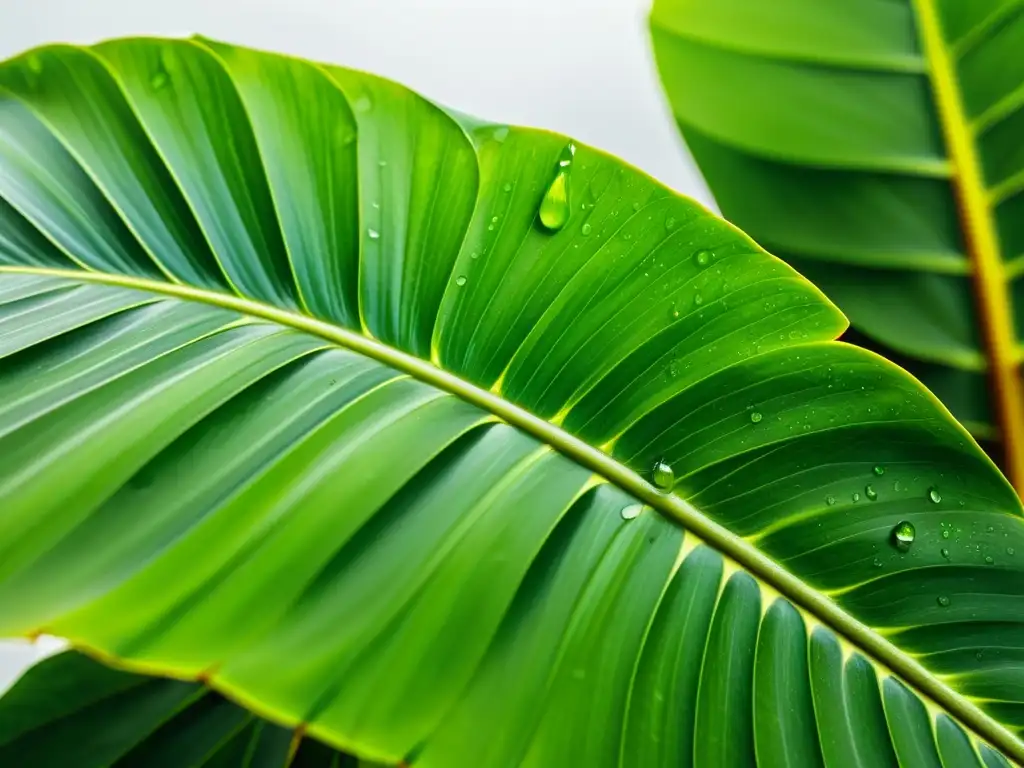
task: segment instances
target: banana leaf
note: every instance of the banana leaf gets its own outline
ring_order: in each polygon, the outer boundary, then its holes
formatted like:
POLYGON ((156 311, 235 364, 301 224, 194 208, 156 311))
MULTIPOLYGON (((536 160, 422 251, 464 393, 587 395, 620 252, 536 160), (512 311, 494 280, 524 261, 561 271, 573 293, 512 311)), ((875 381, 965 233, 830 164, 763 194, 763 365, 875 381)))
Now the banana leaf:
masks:
POLYGON ((1019 497, 958 422, 909 374, 870 351, 836 341, 847 320, 814 286, 729 224, 611 157, 555 134, 473 120, 375 76, 208 41, 134 39, 33 50, 0 66, 0 636, 58 635, 112 668, 202 683, 259 717, 365 759, 422 766, 1005 765, 1024 756, 1024 525, 1019 497))
POLYGON ((658 68, 677 122, 724 215, 815 282, 850 316, 859 339, 902 365, 928 385, 999 461, 1019 492, 1024 493, 1024 391, 1020 376, 1024 314, 1019 311, 1024 257, 1024 8, 1017 0, 772 0, 655 0, 650 22, 658 68))
POLYGON ((69 766, 131 768, 285 768, 356 768, 360 763, 296 732, 268 724, 198 683, 154 678, 111 669, 79 653, 68 651, 49 658, 32 667, 0 701, 0 765, 63 768, 69 766))

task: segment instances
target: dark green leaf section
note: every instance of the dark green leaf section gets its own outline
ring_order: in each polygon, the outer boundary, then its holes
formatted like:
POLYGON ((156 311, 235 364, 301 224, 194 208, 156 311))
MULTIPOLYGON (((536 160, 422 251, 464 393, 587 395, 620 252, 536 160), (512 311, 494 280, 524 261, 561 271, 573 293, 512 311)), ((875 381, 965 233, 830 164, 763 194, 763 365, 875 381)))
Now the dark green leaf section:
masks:
POLYGON ((218 768, 282 768, 299 766, 338 768, 357 764, 349 757, 259 719, 200 684, 147 677, 111 669, 78 653, 66 652, 35 665, 0 701, 0 761, 5 765, 39 768, 218 768))
MULTIPOLYGON (((820 286, 884 355, 893 357, 935 391, 958 418, 980 439, 994 439, 999 425, 987 392, 986 359, 968 254, 936 108, 913 2, 822 0, 782 0, 769 6, 756 0, 656 0, 651 20, 654 48, 661 77, 681 131, 725 215, 820 286)), ((1024 273, 1024 133, 1024 5, 1014 0, 925 0, 936 6, 966 111, 968 138, 976 148, 1014 307, 1024 306, 1019 277, 1024 273)), ((1019 338, 1024 332, 1024 315, 1017 309, 1014 321, 1019 338)))
MULTIPOLYGON (((888 765, 920 753, 951 763, 966 747, 991 762, 984 740, 1018 757, 1024 687, 1019 679, 1024 541, 1019 499, 949 414, 906 373, 859 348, 834 342, 846 322, 815 288, 729 225, 593 149, 576 145, 567 175, 568 221, 557 233, 538 225, 537 211, 569 141, 562 136, 457 118, 396 85, 370 76, 198 41, 113 41, 93 49, 44 49, 0 66, 0 136, 18 136, 0 163, 0 635, 55 633, 125 669, 203 680, 260 716, 364 757, 427 766, 888 765), (676 484, 661 494, 645 480, 656 460, 670 465, 676 484), (902 520, 916 526, 913 546, 896 550, 891 531, 902 520)), ((220 748, 224 765, 253 744, 231 710, 210 699, 202 716, 181 721, 197 750, 230 724, 239 728, 220 748)), ((159 732, 138 760, 159 761, 159 732)), ((329 760, 310 746, 295 762, 329 760)))

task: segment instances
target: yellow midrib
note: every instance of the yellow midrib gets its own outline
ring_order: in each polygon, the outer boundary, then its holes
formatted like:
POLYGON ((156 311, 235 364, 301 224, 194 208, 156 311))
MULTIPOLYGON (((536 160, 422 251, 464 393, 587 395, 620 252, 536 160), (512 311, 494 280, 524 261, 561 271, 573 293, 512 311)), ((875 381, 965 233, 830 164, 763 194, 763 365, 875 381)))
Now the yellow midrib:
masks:
POLYGON ((996 415, 1002 437, 1005 471, 1018 494, 1024 496, 1024 442, 1020 433, 1024 428, 1024 393, 1015 362, 1015 336, 1011 297, 992 210, 989 205, 981 167, 967 120, 960 87, 950 49, 944 38, 934 0, 913 0, 939 113, 940 122, 950 158, 966 247, 973 266, 975 293, 990 370, 990 386, 994 396, 996 415))

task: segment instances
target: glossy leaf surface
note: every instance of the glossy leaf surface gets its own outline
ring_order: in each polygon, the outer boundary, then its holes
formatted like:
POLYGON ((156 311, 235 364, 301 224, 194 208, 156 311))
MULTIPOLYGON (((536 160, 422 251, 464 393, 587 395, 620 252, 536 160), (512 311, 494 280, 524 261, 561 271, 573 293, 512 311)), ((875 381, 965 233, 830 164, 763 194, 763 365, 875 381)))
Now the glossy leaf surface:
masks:
POLYGON ((651 19, 654 48, 662 81, 680 127, 725 216, 803 272, 836 301, 869 344, 917 375, 1000 461, 1019 492, 1024 493, 1024 387, 1021 383, 1024 251, 1024 7, 1015 0, 777 0, 656 0, 651 19))
POLYGON ((397 85, 366 75, 204 41, 130 41, 35 51, 0 66, 0 510, 0 634, 57 634, 123 668, 203 681, 264 717, 366 758, 428 766, 559 765, 883 765, 915 755, 963 754, 1003 765, 988 744, 1019 759, 1023 750, 1024 532, 1018 498, 967 434, 914 379, 870 352, 834 341, 846 320, 813 286, 726 223, 605 155, 550 133, 482 123, 446 112, 397 85))

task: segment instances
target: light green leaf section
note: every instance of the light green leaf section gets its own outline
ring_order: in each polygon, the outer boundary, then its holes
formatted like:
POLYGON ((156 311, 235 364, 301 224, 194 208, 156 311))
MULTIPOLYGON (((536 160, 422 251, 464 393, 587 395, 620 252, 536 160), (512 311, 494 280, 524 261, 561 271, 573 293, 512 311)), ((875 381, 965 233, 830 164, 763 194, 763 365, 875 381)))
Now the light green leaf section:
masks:
POLYGON ((834 341, 846 320, 813 286, 731 226, 612 158, 579 144, 563 171, 570 216, 557 232, 537 220, 568 138, 463 118, 381 78, 204 41, 133 40, 32 52, 0 66, 0 136, 16 135, 32 152, 0 152, 0 634, 57 634, 117 667, 208 684, 256 714, 367 759, 426 766, 890 765, 923 755, 954 766, 965 749, 990 765, 998 752, 1022 758, 1024 539, 1020 501, 982 452, 931 395, 900 369, 861 349, 834 341), (899 522, 914 525, 914 543, 897 549, 891 534, 899 522))

